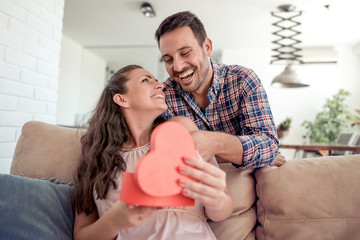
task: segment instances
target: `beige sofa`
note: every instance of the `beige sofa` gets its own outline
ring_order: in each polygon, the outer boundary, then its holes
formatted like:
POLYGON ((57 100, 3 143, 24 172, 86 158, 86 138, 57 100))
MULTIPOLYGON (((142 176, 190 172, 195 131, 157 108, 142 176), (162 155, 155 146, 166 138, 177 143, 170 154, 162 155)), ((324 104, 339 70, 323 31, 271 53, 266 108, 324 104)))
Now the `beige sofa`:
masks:
MULTIPOLYGON (((238 169, 227 163, 223 163, 219 166, 227 172, 227 184, 235 202, 235 210, 229 218, 221 222, 208 222, 219 239, 229 240, 250 239, 343 239, 360 239, 360 155, 352 155, 348 156, 339 156, 290 160, 281 168, 267 167, 255 170, 251 169, 246 170, 238 169)), ((80 149, 80 137, 83 131, 33 121, 26 123, 23 127, 21 136, 17 144, 11 168, 11 175, 21 174, 31 178, 44 178, 49 179, 53 177, 67 183, 73 180, 72 176, 80 149)))

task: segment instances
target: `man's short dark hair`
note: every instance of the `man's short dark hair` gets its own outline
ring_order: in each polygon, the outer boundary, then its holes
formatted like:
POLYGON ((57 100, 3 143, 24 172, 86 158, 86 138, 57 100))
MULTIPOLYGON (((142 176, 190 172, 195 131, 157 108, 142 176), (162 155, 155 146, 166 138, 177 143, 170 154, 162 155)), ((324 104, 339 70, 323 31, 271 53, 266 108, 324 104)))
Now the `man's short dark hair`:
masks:
POLYGON ((204 26, 197 16, 192 13, 189 11, 182 11, 184 12, 179 12, 168 17, 162 21, 155 33, 155 38, 157 41, 159 47, 160 45, 160 37, 164 34, 168 32, 170 32, 177 29, 181 27, 188 26, 192 29, 193 33, 197 40, 200 46, 202 46, 207 36, 204 26))

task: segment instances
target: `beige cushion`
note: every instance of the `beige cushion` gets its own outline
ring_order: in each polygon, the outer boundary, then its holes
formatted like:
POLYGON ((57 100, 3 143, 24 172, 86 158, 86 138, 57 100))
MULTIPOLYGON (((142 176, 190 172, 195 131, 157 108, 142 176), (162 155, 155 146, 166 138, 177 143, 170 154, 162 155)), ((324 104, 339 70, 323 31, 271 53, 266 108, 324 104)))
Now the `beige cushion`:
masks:
POLYGON ((251 239, 255 239, 254 232, 253 230, 256 223, 256 213, 254 205, 256 199, 255 190, 255 181, 253 175, 255 169, 248 169, 244 170, 239 168, 235 168, 231 163, 222 163, 218 165, 226 172, 227 186, 231 195, 234 200, 234 210, 231 216, 225 220, 220 222, 215 222, 209 221, 209 225, 218 239, 231 240, 251 239))
POLYGON ((37 178, 42 178, 44 177, 48 179, 54 177, 60 181, 69 182, 73 181, 73 174, 78 157, 79 157, 81 148, 80 143, 80 136, 84 133, 76 129, 63 127, 36 121, 31 121, 23 125, 22 133, 17 143, 11 167, 10 174, 16 175, 21 174, 28 177, 37 178))
POLYGON ((257 170, 255 175, 257 183, 256 188, 257 194, 259 198, 257 202, 257 212, 259 224, 256 229, 256 236, 258 240, 267 239, 290 239, 294 240, 301 239, 360 239, 360 155, 353 155, 289 160, 286 164, 279 168, 269 167, 257 170))

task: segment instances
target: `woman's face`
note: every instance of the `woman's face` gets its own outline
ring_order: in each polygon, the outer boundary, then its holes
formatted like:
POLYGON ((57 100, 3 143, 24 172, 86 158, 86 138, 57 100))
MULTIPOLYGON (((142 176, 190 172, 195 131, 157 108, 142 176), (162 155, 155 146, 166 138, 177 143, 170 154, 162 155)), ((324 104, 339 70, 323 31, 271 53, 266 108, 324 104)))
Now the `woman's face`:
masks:
POLYGON ((156 80, 151 73, 144 69, 134 69, 129 74, 129 80, 126 84, 128 91, 127 93, 123 95, 127 102, 128 108, 134 111, 138 111, 142 113, 148 112, 152 112, 157 113, 157 116, 164 112, 167 108, 167 105, 165 101, 165 96, 162 90, 164 85, 156 80))

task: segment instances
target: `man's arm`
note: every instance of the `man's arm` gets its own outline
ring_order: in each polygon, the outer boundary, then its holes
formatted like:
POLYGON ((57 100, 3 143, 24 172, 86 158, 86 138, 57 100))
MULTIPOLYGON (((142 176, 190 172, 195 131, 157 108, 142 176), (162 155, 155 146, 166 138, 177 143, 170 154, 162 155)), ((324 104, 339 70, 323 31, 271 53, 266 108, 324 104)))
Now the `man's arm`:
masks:
MULTIPOLYGON (((229 90, 225 94, 227 103, 226 106, 234 106, 225 110, 223 103, 217 111, 224 111, 226 115, 232 116, 231 121, 224 122, 220 122, 221 125, 213 126, 216 132, 210 131, 195 131, 193 134, 196 146, 203 157, 208 160, 213 155, 246 168, 252 168, 265 166, 277 162, 275 159, 278 153, 279 143, 277 137, 275 125, 266 93, 257 75, 250 69, 241 68, 232 71, 233 76, 228 78, 229 90), (236 133, 226 133, 230 128, 236 130, 236 133), (232 124, 229 128, 225 125, 232 124)), ((169 107, 163 116, 168 119, 176 115, 190 115, 187 117, 194 117, 188 113, 187 105, 180 96, 176 96, 175 93, 166 92, 167 102, 169 107)), ((283 165, 281 161, 274 165, 283 165)), ((203 124, 200 120, 196 124, 203 124)))
POLYGON ((234 83, 233 87, 236 91, 238 103, 238 123, 240 126, 242 132, 238 137, 242 145, 243 157, 241 167, 250 168, 260 167, 272 164, 278 154, 279 142, 277 136, 275 124, 266 92, 258 76, 251 69, 241 68, 234 83))
POLYGON ((170 118, 169 121, 174 121, 181 122, 189 131, 192 135, 194 142, 195 146, 205 161, 210 162, 215 155, 218 160, 220 158, 227 161, 240 165, 242 165, 243 150, 241 141, 236 136, 221 132, 215 132, 211 131, 199 130, 192 120, 189 118, 181 116, 170 118))
MULTIPOLYGON (((277 138, 273 138, 271 134, 267 135, 261 132, 258 132, 256 128, 255 130, 248 131, 244 131, 244 133, 249 135, 233 135, 224 132, 214 131, 196 130, 192 131, 192 136, 196 146, 202 157, 208 162, 214 155, 219 160, 231 162, 245 168, 249 168, 260 167, 268 165, 280 166, 285 163, 285 158, 282 156, 277 157, 278 147, 278 143, 277 138), (243 146, 244 142, 246 147, 246 164, 244 164, 244 150, 243 146), (256 135, 252 132, 257 132, 256 135)), ((167 114, 172 117, 174 115, 170 115, 171 110, 169 108, 167 114)))
MULTIPOLYGON (((232 135, 221 132, 201 131, 197 131, 192 133, 193 138, 196 146, 203 158, 209 161, 210 157, 215 155, 218 162, 224 162, 228 161, 240 166, 243 166, 243 148, 242 144, 240 140, 237 136, 232 135)), ((270 163, 270 166, 275 166, 279 167, 283 165, 286 161, 285 157, 279 153, 273 162, 270 163)))
MULTIPOLYGON (((195 141, 196 145, 203 157, 207 159, 213 155, 238 165, 245 168, 252 168, 265 166, 274 163, 276 165, 282 165, 281 159, 275 161, 278 151, 279 143, 277 137, 276 130, 272 114, 265 90, 256 74, 251 69, 246 69, 238 72, 236 80, 231 81, 234 97, 229 104, 233 106, 237 105, 237 110, 232 112, 225 112, 237 116, 237 123, 240 127, 234 127, 242 130, 237 135, 233 135, 223 132, 198 131, 193 133, 193 137, 195 141)), ((219 109, 225 111, 224 109, 219 109)))
POLYGON ((241 142, 237 136, 232 135, 222 132, 215 132, 209 131, 200 130, 192 132, 192 136, 196 146, 202 157, 207 161, 211 160, 212 156, 216 156, 217 159, 221 158, 222 159, 234 163, 238 165, 242 165, 243 155, 243 147, 241 142))

